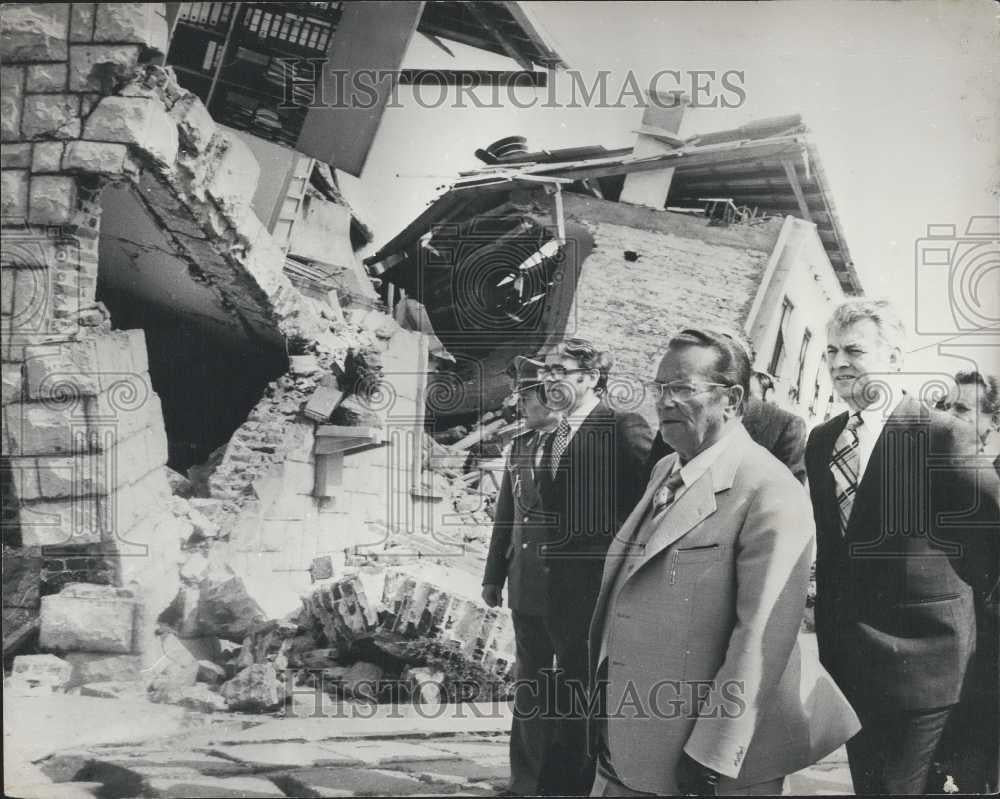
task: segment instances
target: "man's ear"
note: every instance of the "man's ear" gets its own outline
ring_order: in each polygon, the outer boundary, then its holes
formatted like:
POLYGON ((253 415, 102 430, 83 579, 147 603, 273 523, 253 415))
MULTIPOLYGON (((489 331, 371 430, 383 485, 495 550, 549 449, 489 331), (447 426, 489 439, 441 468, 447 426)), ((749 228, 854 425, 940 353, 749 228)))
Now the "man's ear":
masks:
POLYGON ((744 395, 744 390, 743 386, 730 386, 727 390, 727 395, 729 402, 726 409, 733 415, 737 414, 741 405, 746 399, 744 395))
POLYGON ((903 355, 901 347, 895 346, 890 349, 889 358, 890 364, 898 371, 902 370, 903 360, 903 355))

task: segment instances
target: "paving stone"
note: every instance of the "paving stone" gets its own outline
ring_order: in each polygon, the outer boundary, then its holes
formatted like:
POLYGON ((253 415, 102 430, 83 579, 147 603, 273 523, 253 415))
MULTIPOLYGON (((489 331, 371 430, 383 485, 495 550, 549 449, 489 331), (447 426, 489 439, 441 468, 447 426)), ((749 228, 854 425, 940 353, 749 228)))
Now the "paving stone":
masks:
POLYGON ((131 769, 155 767, 167 767, 183 769, 193 769, 207 776, 226 776, 249 775, 251 769, 245 764, 211 754, 186 749, 168 750, 152 748, 121 747, 117 750, 102 749, 93 756, 112 764, 131 769))
POLYGON ((449 753, 460 758, 482 761, 491 760, 506 760, 509 756, 509 739, 505 736, 493 742, 483 742, 440 740, 432 740, 427 742, 427 746, 449 753))
POLYGON ((192 797, 286 797, 285 793, 279 789, 269 780, 256 777, 243 776, 233 777, 207 777, 191 769, 190 772, 159 776, 151 776, 147 771, 147 784, 154 796, 164 799, 188 799, 192 797))
POLYGON ((213 747, 210 751, 216 755, 242 763, 262 768, 288 767, 335 766, 363 766, 362 760, 341 753, 329 747, 314 743, 282 742, 263 744, 249 744, 213 747))
POLYGON ((423 761, 401 762, 393 764, 392 768, 412 774, 422 774, 435 775, 439 777, 448 777, 461 778, 468 782, 487 782, 491 784, 500 784, 504 786, 509 782, 510 770, 506 760, 492 762, 453 758, 434 762, 423 761))
POLYGON ((439 760, 447 760, 453 758, 451 754, 423 744, 391 739, 387 740, 344 741, 326 744, 329 749, 341 755, 355 759, 371 765, 385 765, 393 763, 419 761, 423 763, 439 760))
POLYGON ((305 769, 271 776, 275 783, 283 788, 289 796, 348 796, 353 795, 386 796, 411 795, 427 792, 427 783, 407 775, 379 769, 339 768, 334 767, 305 769))

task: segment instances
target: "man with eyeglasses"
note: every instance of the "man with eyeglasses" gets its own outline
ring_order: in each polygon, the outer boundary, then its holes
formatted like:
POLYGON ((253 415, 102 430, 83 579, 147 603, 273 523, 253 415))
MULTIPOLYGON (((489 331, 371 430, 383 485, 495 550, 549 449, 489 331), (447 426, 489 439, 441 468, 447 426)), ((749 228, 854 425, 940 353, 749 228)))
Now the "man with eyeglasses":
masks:
MULTIPOLYGON (((804 459, 807 428, 804 418, 767 401, 768 391, 773 392, 773 379, 765 372, 755 372, 751 379, 751 390, 746 402, 742 422, 753 440, 765 448, 787 467, 803 485, 807 479, 804 459)), ((659 460, 673 452, 672 448, 665 442, 662 435, 658 433, 655 438, 643 474, 645 484, 659 460)), ((747 341, 730 333, 725 333, 746 350, 750 364, 754 363, 755 355, 752 345, 747 341)))
POLYGON ((798 636, 804 613, 813 538, 808 499, 801 486, 771 454, 753 442, 740 421, 751 378, 747 352, 730 337, 713 331, 688 329, 671 339, 649 390, 655 393, 661 434, 675 452, 658 463, 642 498, 615 538, 607 554, 600 593, 590 629, 590 663, 602 710, 591 727, 590 743, 599 756, 593 795, 780 795, 784 777, 815 762, 845 742, 860 726, 850 706, 808 648, 799 648, 798 636))
MULTIPOLYGON (((556 426, 537 440, 533 453, 536 502, 512 507, 513 521, 505 514, 505 520, 532 532, 521 540, 522 551, 534 551, 530 593, 510 597, 519 657, 532 665, 524 670, 542 676, 536 670, 556 663, 554 719, 543 719, 549 738, 526 741, 518 754, 512 737, 512 792, 529 794, 576 795, 590 791, 595 769, 586 752, 587 630, 599 586, 604 555, 617 528, 634 505, 642 489, 638 479, 652 439, 652 431, 641 415, 616 413, 602 400, 612 362, 611 356, 584 339, 569 338, 548 349, 538 373, 543 385, 545 405, 559 414, 556 426), (521 779, 521 769, 515 774, 515 763, 531 763, 536 779, 521 779)), ((488 565, 483 595, 488 604, 499 604, 503 570, 488 565)), ((500 561, 491 544, 492 563, 500 561)))

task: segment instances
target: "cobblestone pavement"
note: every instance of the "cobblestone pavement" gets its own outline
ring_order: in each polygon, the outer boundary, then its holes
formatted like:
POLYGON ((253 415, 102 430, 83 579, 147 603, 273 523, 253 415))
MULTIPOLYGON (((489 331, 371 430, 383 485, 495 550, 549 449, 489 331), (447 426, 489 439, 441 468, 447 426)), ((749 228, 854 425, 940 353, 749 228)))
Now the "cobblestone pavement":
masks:
MULTIPOLYGON (((16 792, 7 778, 8 795, 59 797, 226 797, 447 796, 490 796, 506 788, 509 774, 508 743, 509 710, 504 706, 491 706, 495 712, 476 718, 467 714, 429 719, 410 712, 391 716, 383 710, 369 718, 233 716, 191 716, 186 728, 146 740, 113 740, 60 748, 29 763, 34 791, 16 792)), ((834 795, 852 792, 843 749, 818 764, 789 778, 786 793, 798 795, 834 795)))

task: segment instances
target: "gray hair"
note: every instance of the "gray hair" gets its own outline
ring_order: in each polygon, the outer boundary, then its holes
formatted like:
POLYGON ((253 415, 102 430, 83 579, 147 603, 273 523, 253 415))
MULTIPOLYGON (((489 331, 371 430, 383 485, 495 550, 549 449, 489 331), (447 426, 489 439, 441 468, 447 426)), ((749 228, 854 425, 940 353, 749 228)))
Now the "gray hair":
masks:
POLYGON ((877 328, 881 339, 888 347, 903 349, 906 338, 906 329, 901 319, 889 301, 882 299, 857 298, 845 301, 836 307, 827 325, 827 333, 836 330, 841 330, 860 321, 871 320, 877 328))

